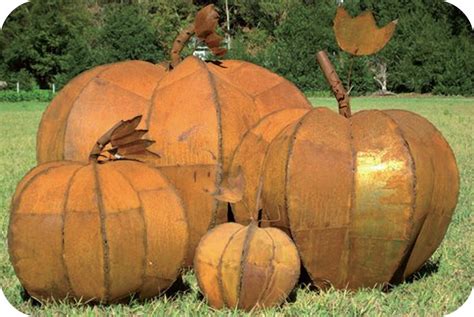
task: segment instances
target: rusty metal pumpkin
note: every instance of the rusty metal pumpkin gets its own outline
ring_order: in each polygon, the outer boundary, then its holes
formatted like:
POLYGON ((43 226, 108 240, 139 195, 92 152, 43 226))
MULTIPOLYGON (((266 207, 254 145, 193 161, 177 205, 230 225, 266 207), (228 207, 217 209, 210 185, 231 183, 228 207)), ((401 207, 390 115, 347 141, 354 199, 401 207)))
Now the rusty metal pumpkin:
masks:
POLYGON ((232 153, 245 132, 267 114, 285 108, 310 108, 310 103, 292 83, 261 67, 244 61, 228 60, 217 63, 205 62, 195 57, 187 57, 172 70, 168 72, 164 66, 138 61, 131 61, 98 67, 80 75, 69 83, 50 104, 42 118, 37 138, 37 158, 39 163, 60 160, 82 161, 87 159, 91 143, 99 137, 104 129, 122 118, 143 114, 145 119, 140 128, 149 129, 148 135, 157 142, 150 149, 161 154, 161 159, 148 159, 148 163, 162 167, 162 171, 178 189, 185 205, 191 230, 190 246, 187 258, 188 265, 192 262, 194 250, 201 236, 216 224, 226 221, 227 211, 224 204, 219 205, 208 193, 215 191, 228 167, 232 153))
MULTIPOLYGON (((8 239, 10 257, 19 280, 30 295, 42 300, 71 298, 101 302, 116 302, 135 293, 141 298, 153 297, 165 290, 175 281, 183 265, 188 245, 188 226, 182 202, 174 188, 158 170, 136 161, 116 161, 99 164, 96 159, 100 153, 92 151, 90 163, 61 161, 42 164, 28 173, 18 186, 12 202, 8 239)), ((132 150, 125 146, 123 151, 132 150)))
MULTIPOLYGON (((279 121, 280 132, 263 129, 277 114, 269 116, 244 137, 234 157, 231 175, 239 168, 261 174, 248 179, 247 187, 255 188, 259 179, 263 178, 262 207, 266 218, 272 220, 272 224, 290 233, 298 248, 302 262, 315 284, 323 286, 329 283, 338 288, 372 287, 377 284, 396 283, 419 269, 438 247, 446 232, 456 205, 459 188, 459 175, 453 152, 439 131, 428 121, 415 113, 399 110, 377 111, 361 111, 351 116, 348 102, 341 105, 340 115, 326 108, 318 108, 295 116, 290 123, 279 121), (251 152, 254 148, 264 151, 265 160, 251 152)), ((246 223, 251 219, 246 202, 254 202, 254 197, 245 197, 234 209, 236 220, 246 223)))
POLYGON ((245 227, 236 223, 228 223, 217 226, 203 237, 196 251, 194 262, 194 267, 200 288, 211 306, 218 309, 224 307, 248 310, 255 308, 275 306, 283 302, 294 287, 298 279, 300 271, 300 261, 296 247, 289 237, 283 232, 275 228, 260 228, 253 222, 245 227))

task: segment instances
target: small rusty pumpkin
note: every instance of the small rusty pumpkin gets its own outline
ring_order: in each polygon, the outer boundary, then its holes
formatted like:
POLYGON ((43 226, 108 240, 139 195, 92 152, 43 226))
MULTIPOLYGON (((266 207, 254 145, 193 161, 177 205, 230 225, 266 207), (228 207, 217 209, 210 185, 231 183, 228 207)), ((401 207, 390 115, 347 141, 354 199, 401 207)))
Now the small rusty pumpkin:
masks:
MULTIPOLYGON (((414 113, 401 110, 377 110, 361 111, 351 115, 348 98, 337 98, 340 102, 340 115, 326 108, 318 108, 293 116, 290 122, 281 122, 276 125, 281 131, 265 129, 272 122, 279 121, 277 113, 266 118, 244 137, 234 156, 230 174, 235 174, 239 169, 260 175, 247 178, 247 188, 257 188, 262 178, 262 205, 264 218, 271 220, 271 225, 290 233, 298 249, 304 266, 315 284, 321 287, 331 284, 337 288, 372 287, 377 284, 398 283, 421 267, 437 248, 445 235, 456 205, 459 191, 459 175, 454 154, 443 136, 429 121, 414 113), (259 149, 265 155, 253 153, 252 149, 259 149)), ((245 192, 241 202, 237 202, 233 210, 238 222, 249 223, 253 211, 247 208, 255 200, 252 192, 245 192)), ((327 63, 327 74, 335 78, 335 70, 327 63)), ((344 92, 341 88, 334 90, 336 94, 344 92)))
MULTIPOLYGON (((173 50, 174 69, 169 71, 163 66, 140 61, 130 61, 97 67, 76 77, 65 87, 51 103, 42 117, 37 140, 37 158, 39 163, 61 160, 87 161, 90 144, 98 138, 104 129, 122 118, 143 114, 145 119, 139 128, 148 129, 148 135, 157 142, 150 149, 162 154, 161 160, 150 156, 146 161, 154 166, 160 166, 162 171, 177 188, 185 205, 191 229, 190 244, 186 263, 192 264, 194 251, 202 235, 215 225, 227 221, 227 210, 225 204, 219 204, 209 195, 220 183, 229 165, 232 154, 244 133, 265 115, 284 108, 311 108, 310 103, 294 85, 278 75, 251 63, 235 60, 225 60, 221 62, 205 62, 193 56, 186 58, 178 64, 180 48, 189 37, 194 27, 180 35, 178 45, 173 50)), ((207 34, 202 29, 198 33, 207 34)))
MULTIPOLYGON (((183 265, 188 243, 188 226, 182 202, 174 188, 158 170, 136 161, 119 160, 99 164, 96 159, 102 154, 93 151, 91 163, 84 163, 63 161, 46 163, 31 170, 18 185, 12 203, 8 237, 9 255, 18 278, 29 294, 41 300, 72 298, 105 303, 118 301, 136 293, 141 298, 153 297, 167 289, 176 279, 183 265)), ((130 147, 125 146, 121 151, 130 151, 130 147)))
POLYGON ((294 287, 298 279, 300 271, 300 262, 297 250, 294 244, 288 236, 280 230, 275 228, 259 228, 255 221, 246 226, 235 223, 228 223, 217 226, 205 235, 199 243, 194 260, 194 267, 200 288, 211 306, 218 309, 225 307, 247 310, 274 306, 282 303, 294 287))

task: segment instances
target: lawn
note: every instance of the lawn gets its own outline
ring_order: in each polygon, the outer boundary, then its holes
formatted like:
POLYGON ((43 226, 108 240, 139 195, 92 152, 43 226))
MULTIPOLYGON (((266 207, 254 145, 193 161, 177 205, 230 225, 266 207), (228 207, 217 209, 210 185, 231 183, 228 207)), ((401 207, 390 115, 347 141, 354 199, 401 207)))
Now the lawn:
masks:
MULTIPOLYGON (((456 211, 444 241, 426 265, 406 282, 385 291, 378 289, 368 289, 352 292, 331 290, 318 293, 305 284, 300 284, 290 297, 289 302, 280 307, 263 311, 260 315, 289 315, 293 316, 310 315, 436 315, 440 316, 455 310, 466 300, 474 284, 473 244, 474 238, 473 230, 474 218, 471 211, 474 204, 472 200, 474 188, 473 173, 474 98, 428 97, 365 97, 353 99, 353 111, 364 109, 387 109, 394 108, 411 110, 424 116, 436 125, 451 145, 456 155, 461 175, 461 191, 456 211)), ((0 284, 6 296, 15 307, 22 311, 30 314, 48 316, 85 314, 93 316, 102 314, 113 315, 160 315, 173 316, 216 315, 242 315, 237 311, 215 311, 207 305, 200 294, 193 274, 190 270, 184 276, 184 286, 180 292, 170 293, 155 300, 142 303, 133 301, 128 305, 99 306, 57 303, 43 306, 33 304, 30 300, 25 301, 21 295, 21 288, 8 259, 6 238, 8 224, 10 199, 17 183, 29 169, 35 166, 35 137, 42 110, 46 107, 46 103, 21 103, 0 103, 0 134, 2 138, 0 142, 0 267, 1 273, 0 284)), ((315 106, 326 106, 336 109, 336 102, 330 98, 310 98, 315 106)))

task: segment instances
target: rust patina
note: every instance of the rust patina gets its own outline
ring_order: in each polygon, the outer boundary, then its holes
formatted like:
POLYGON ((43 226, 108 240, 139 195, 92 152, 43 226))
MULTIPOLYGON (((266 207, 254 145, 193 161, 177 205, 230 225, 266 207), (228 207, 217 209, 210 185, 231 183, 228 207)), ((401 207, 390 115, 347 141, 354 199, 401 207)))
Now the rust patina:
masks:
POLYGON ((121 119, 142 115, 144 119, 137 128, 148 131, 147 136, 156 141, 149 149, 161 157, 149 156, 145 161, 155 166, 160 166, 162 171, 177 188, 185 204, 191 231, 190 246, 186 262, 191 265, 195 247, 204 233, 217 224, 227 221, 227 207, 217 202, 210 194, 219 186, 230 164, 230 159, 243 134, 263 117, 275 111, 288 108, 300 108, 309 109, 311 105, 304 95, 289 81, 261 67, 247 62, 235 60, 225 60, 219 63, 205 62, 195 57, 187 57, 170 71, 163 65, 155 65, 141 61, 129 61, 97 67, 76 77, 55 98, 44 113, 39 129, 37 143, 37 157, 39 163, 61 160, 83 161, 88 159, 91 144, 101 136, 102 132, 121 119))
POLYGON ((41 164, 29 172, 18 185, 12 203, 8 237, 9 254, 16 273, 21 283, 30 295, 42 301, 69 299, 107 303, 121 301, 134 294, 143 299, 158 295, 171 286, 181 272, 188 247, 189 233, 184 206, 175 189, 159 170, 136 161, 117 159, 115 154, 126 155, 142 154, 147 146, 129 146, 137 141, 133 126, 137 120, 130 120, 118 125, 96 143, 105 146, 99 150, 95 147, 91 154, 89 163, 64 161, 41 164), (105 152, 112 156, 105 160, 105 152), (110 141, 115 145, 108 148, 110 141), (126 137, 130 137, 128 142, 124 141, 126 137))
MULTIPOLYGON (((420 268, 440 244, 446 232, 456 206, 459 189, 459 175, 454 155, 449 145, 438 130, 427 120, 412 112, 401 110, 377 110, 361 111, 350 116, 349 102, 340 103, 339 115, 326 108, 318 108, 308 111, 293 111, 293 116, 282 115, 286 110, 268 116, 246 134, 237 149, 232 161, 231 174, 239 170, 246 171, 248 188, 257 188, 262 183, 262 206, 264 221, 289 233, 297 246, 304 266, 315 284, 321 287, 332 285, 338 288, 372 287, 378 284, 397 283, 420 268)), ((247 224, 254 216, 255 191, 244 191, 243 201, 234 205, 235 220, 247 224)), ((328 62, 323 68, 328 78, 335 78, 333 68, 326 56, 317 59, 328 62)), ((345 92, 339 80, 332 80, 331 85, 336 96, 345 92)))
POLYGON ((296 247, 289 237, 283 232, 275 228, 260 228, 253 221, 248 227, 235 223, 228 223, 217 226, 203 237, 196 251, 196 256, 194 260, 194 267, 199 285, 211 306, 219 309, 224 307, 248 310, 279 305, 284 301, 297 282, 300 271, 300 261, 296 247))

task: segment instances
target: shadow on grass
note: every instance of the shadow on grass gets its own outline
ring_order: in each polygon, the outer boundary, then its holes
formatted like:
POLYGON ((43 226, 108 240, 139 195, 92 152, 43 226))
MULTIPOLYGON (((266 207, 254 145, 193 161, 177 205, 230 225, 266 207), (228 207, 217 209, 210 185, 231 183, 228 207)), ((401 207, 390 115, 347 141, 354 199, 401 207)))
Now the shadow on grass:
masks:
POLYGON ((394 288, 403 283, 410 284, 411 284, 417 281, 428 277, 438 272, 439 268, 440 259, 439 258, 435 260, 429 260, 417 271, 409 276, 403 281, 399 282, 401 283, 391 284, 388 285, 382 290, 387 293, 391 292, 394 288))
POLYGON ((439 264, 440 260, 436 259, 437 260, 428 260, 419 270, 408 277, 406 278, 405 283, 412 283, 416 281, 427 277, 438 272, 439 268, 439 264))
POLYGON ((317 293, 320 291, 318 287, 314 286, 308 273, 305 268, 301 265, 301 271, 300 276, 298 282, 296 286, 290 293, 287 298, 286 302, 288 303, 292 303, 296 302, 297 298, 297 294, 298 290, 302 289, 306 289, 311 291, 317 293))
MULTIPOLYGON (((429 260, 416 272, 407 277, 405 280, 399 283, 389 284, 384 287, 378 287, 382 292, 389 293, 400 284, 405 283, 410 284, 422 279, 426 278, 438 272, 440 259, 434 260, 429 260)), ((301 274, 297 285, 290 293, 287 299, 287 303, 294 303, 297 299, 297 294, 298 290, 302 289, 306 289, 319 294, 321 289, 316 286, 312 283, 311 279, 307 271, 301 266, 301 274)), ((327 285, 328 289, 331 285, 327 285)))
MULTIPOLYGON (((136 301, 139 303, 143 303, 147 301, 152 300, 163 297, 166 297, 171 299, 187 294, 192 290, 189 284, 184 281, 182 277, 179 277, 167 290, 158 296, 147 299, 139 299, 139 294, 134 294, 112 302, 108 304, 104 304, 92 301, 90 302, 84 302, 69 298, 70 299, 60 300, 56 301, 56 303, 66 302, 73 305, 83 305, 100 307, 104 307, 112 305, 120 304, 124 304, 126 305, 132 302, 136 301)), ((24 287, 20 287, 20 295, 21 299, 25 302, 30 302, 30 306, 37 307, 43 306, 47 304, 55 303, 55 301, 44 303, 31 296, 24 287)))
POLYGON ((169 298, 173 298, 187 294, 191 292, 191 288, 189 284, 185 282, 182 276, 180 276, 161 296, 165 296, 169 298))

